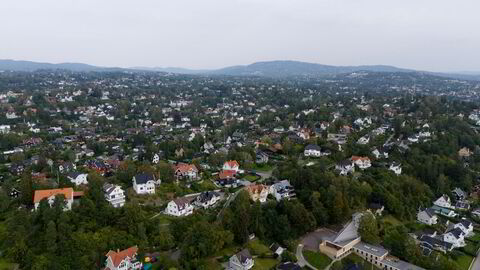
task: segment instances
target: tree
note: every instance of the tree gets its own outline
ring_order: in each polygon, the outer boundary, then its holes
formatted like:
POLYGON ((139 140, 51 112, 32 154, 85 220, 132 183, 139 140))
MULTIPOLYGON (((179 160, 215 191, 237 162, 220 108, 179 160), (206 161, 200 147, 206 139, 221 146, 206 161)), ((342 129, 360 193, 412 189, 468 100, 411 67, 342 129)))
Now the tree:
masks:
POLYGON ((47 228, 44 236, 45 250, 46 250, 51 254, 55 254, 55 253, 57 249, 57 231, 55 222, 51 220, 51 221, 48 222, 47 228))
POLYGON ((375 218, 372 214, 368 213, 365 213, 360 219, 360 223, 359 225, 358 232, 364 242, 372 244, 378 244, 382 241, 381 240, 379 236, 379 232, 377 222, 375 218))

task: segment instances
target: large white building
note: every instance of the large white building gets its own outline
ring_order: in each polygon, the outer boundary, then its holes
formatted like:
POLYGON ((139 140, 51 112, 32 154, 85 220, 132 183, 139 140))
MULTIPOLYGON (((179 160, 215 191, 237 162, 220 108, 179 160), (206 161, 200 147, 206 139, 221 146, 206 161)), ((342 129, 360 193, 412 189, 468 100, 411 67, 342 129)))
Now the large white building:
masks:
POLYGON ((107 183, 103 186, 105 197, 105 198, 112 206, 116 208, 119 207, 123 207, 125 203, 125 196, 124 191, 119 185, 115 185, 107 183))
POLYGON ((86 173, 72 172, 67 175, 67 177, 70 181, 71 182, 77 186, 80 185, 87 185, 88 183, 88 179, 87 181, 88 174, 86 173))

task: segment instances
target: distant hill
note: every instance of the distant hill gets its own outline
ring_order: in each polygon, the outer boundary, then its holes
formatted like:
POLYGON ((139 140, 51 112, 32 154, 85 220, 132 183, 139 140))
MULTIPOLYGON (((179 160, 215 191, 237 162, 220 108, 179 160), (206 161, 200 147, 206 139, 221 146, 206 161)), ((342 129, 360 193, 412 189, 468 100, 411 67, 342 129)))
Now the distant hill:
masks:
POLYGON ((295 61, 270 61, 266 62, 257 62, 249 65, 241 66, 232 66, 208 72, 211 74, 240 76, 259 76, 276 77, 299 76, 317 76, 331 74, 336 74, 356 72, 360 71, 383 72, 412 72, 413 70, 402 69, 391 66, 378 65, 366 66, 333 66, 295 61))
POLYGON ((38 62, 27 61, 11 60, 0 60, 0 70, 23 71, 33 71, 41 69, 51 69, 53 70, 58 69, 62 69, 74 71, 82 71, 86 72, 91 71, 100 71, 121 70, 121 68, 111 68, 101 67, 80 63, 61 63, 57 64, 38 62))
POLYGON ((200 70, 190 69, 178 67, 163 67, 165 68, 159 67, 131 67, 130 69, 159 72, 173 73, 182 74, 201 74, 211 72, 211 70, 200 70))
POLYGON ((450 78, 468 80, 480 80, 480 74, 476 72, 446 73, 431 72, 425 71, 417 71, 408 69, 404 69, 386 65, 337 66, 326 65, 296 61, 272 61, 258 62, 248 65, 244 65, 232 66, 214 70, 198 70, 176 67, 134 67, 130 68, 104 67, 96 66, 80 63, 62 63, 56 64, 30 61, 8 60, 4 60, 0 59, 0 70, 23 71, 33 71, 41 69, 49 69, 54 70, 59 69, 84 72, 95 71, 99 72, 106 71, 139 71, 162 72, 182 74, 215 75, 238 76, 254 76, 275 77, 308 76, 310 77, 348 73, 363 71, 370 72, 420 72, 450 78))

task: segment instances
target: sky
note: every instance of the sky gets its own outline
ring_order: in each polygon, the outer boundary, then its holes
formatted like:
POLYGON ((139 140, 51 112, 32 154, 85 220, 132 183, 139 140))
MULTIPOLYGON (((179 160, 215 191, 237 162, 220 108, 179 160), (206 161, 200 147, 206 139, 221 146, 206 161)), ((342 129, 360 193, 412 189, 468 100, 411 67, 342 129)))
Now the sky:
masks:
POLYGON ((1 0, 0 11, 0 59, 11 59, 50 62, 78 62, 104 66, 127 67, 139 66, 162 67, 181 67, 199 69, 212 69, 226 66, 273 60, 295 60, 333 65, 360 65, 381 64, 431 71, 480 71, 480 1, 475 0, 301 0, 7 0, 1 0))

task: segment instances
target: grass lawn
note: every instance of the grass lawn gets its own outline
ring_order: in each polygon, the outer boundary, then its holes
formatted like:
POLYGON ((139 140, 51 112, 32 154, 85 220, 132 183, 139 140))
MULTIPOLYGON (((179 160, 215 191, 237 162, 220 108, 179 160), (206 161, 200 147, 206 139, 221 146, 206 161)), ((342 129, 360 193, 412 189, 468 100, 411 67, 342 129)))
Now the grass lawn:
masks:
POLYGON ((320 253, 307 250, 303 250, 303 255, 304 257, 310 264, 318 269, 323 269, 331 263, 331 259, 327 256, 325 255, 320 253))
POLYGON ((268 164, 264 164, 260 165, 256 164, 252 167, 252 170, 263 172, 265 172, 269 171, 273 169, 273 166, 272 166, 268 164))
POLYGON ((0 270, 7 270, 14 269, 14 264, 10 263, 3 259, 0 259, 0 270))
POLYGON ((477 250, 477 244, 473 242, 467 240, 466 243, 467 245, 464 247, 463 248, 465 251, 471 254, 476 254, 477 250))
POLYGON ((232 246, 224 248, 216 253, 215 253, 213 257, 228 256, 230 257, 231 256, 239 251, 239 247, 237 246, 232 246))
POLYGON ((206 269, 211 270, 222 270, 225 268, 215 259, 208 259, 206 263, 206 269))
POLYGON ((248 181, 253 182, 259 180, 261 177, 254 175, 248 174, 247 176, 246 174, 244 178, 248 181))
POLYGON ((256 239, 255 240, 249 241, 247 245, 247 247, 250 251, 252 255, 272 254, 272 253, 269 248, 260 241, 261 240, 256 239))
POLYGON ((460 270, 468 270, 468 269, 470 265, 472 260, 473 260, 473 257, 466 255, 461 255, 463 256, 458 256, 458 258, 456 260, 457 264, 460 266, 460 270))
POLYGON ((393 226, 397 226, 403 224, 400 221, 391 215, 388 215, 384 217, 383 216, 382 221, 386 224, 388 224, 393 226))
POLYGON ((353 253, 342 259, 343 264, 344 263, 348 263, 348 261, 351 261, 356 264, 360 264, 360 265, 364 266, 364 269, 376 269, 376 267, 373 267, 373 265, 365 260, 359 256, 353 253))
POLYGON ((480 232, 475 232, 475 235, 466 239, 470 240, 475 241, 476 241, 480 242, 480 232))
POLYGON ((278 261, 274 259, 266 258, 257 258, 255 259, 254 260, 254 265, 252 269, 255 270, 269 270, 276 266, 278 263, 278 261))

